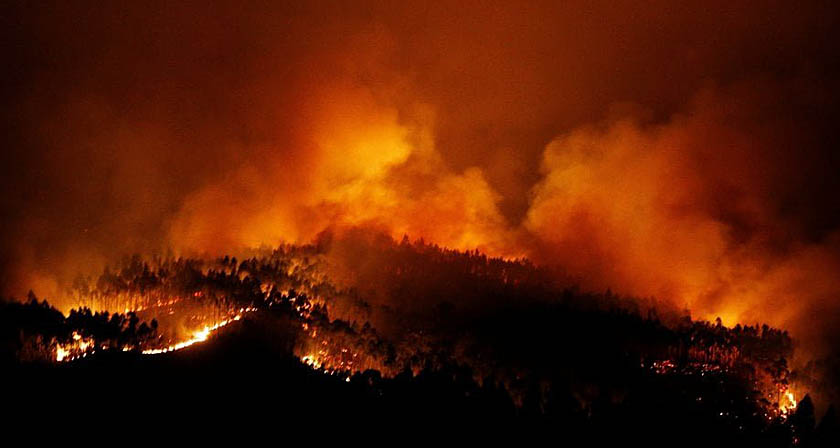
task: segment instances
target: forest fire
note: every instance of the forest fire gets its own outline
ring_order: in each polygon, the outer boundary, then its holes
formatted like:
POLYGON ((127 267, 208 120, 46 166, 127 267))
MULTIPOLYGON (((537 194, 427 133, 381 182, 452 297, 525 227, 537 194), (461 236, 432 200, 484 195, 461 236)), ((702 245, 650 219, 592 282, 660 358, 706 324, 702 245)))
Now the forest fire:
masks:
POLYGON ((251 307, 247 309, 240 309, 240 313, 229 319, 226 319, 209 326, 206 326, 199 330, 193 332, 191 338, 162 348, 145 349, 140 352, 145 355, 153 355, 172 352, 186 348, 198 343, 206 341, 211 334, 217 330, 233 322, 240 320, 246 312, 257 311, 251 307))
POLYGON ((301 357, 301 361, 316 370, 322 370, 326 373, 330 374, 341 373, 347 373, 351 374, 361 372, 360 368, 356 364, 358 353, 354 353, 346 348, 341 348, 335 353, 331 352, 328 340, 322 340, 320 344, 320 348, 315 352, 307 354, 301 357))
POLYGON ((785 389, 781 391, 782 398, 779 403, 779 407, 780 411, 783 416, 787 416, 796 410, 797 406, 797 402, 795 396, 792 391, 785 389))
POLYGON ((206 340, 212 332, 232 322, 240 319, 240 316, 236 316, 230 320, 224 320, 211 326, 206 326, 202 329, 194 332, 192 338, 160 349, 147 349, 142 351, 143 354, 150 355, 166 353, 183 349, 206 340))
POLYGON ((88 355, 89 351, 93 346, 93 341, 88 338, 83 338, 80 334, 73 332, 72 336, 73 342, 69 344, 58 344, 56 347, 56 362, 70 361, 88 355))
MULTIPOLYGON (((175 353, 209 341, 214 334, 238 321, 238 330, 226 338, 262 321, 271 328, 285 328, 281 338, 289 348, 287 354, 314 371, 349 384, 356 375, 366 379, 358 384, 414 378, 455 368, 464 369, 465 382, 500 385, 516 408, 525 408, 534 394, 540 402, 551 403, 561 386, 553 376, 572 365, 580 382, 603 376, 605 372, 620 372, 618 378, 648 377, 647 381, 690 390, 696 404, 719 418, 736 423, 761 415, 764 423, 750 423, 756 427, 787 425, 797 414, 798 405, 787 360, 793 356, 793 344, 787 332, 763 325, 726 327, 720 322, 697 321, 663 307, 643 311, 636 299, 606 294, 587 294, 551 284, 551 274, 527 262, 489 258, 477 252, 458 252, 418 242, 364 239, 355 246, 378 261, 375 271, 384 281, 369 281, 357 274, 345 275, 372 260, 338 258, 324 245, 288 246, 258 251, 245 258, 133 260, 89 283, 82 283, 70 294, 82 303, 113 303, 122 311, 121 300, 136 304, 138 309, 121 315, 81 308, 62 315, 34 297, 16 313, 50 313, 55 323, 29 338, 33 354, 52 348, 52 361, 69 366, 84 358, 95 363, 101 353, 125 353, 146 356, 175 353), (443 303, 430 310, 418 308, 413 293, 443 295, 451 292, 456 284, 461 307, 475 306, 488 312, 474 329, 461 325, 453 306, 443 303), (382 306, 378 294, 400 293, 404 306, 382 306), (506 328, 503 344, 482 333, 481 328, 506 328), (601 334, 587 343, 586 351, 576 347, 581 334, 601 334), (399 329, 389 328, 391 321, 403 322, 399 329), (539 355, 529 354, 529 346, 539 350, 539 355)), ((590 396, 593 386, 570 386, 568 393, 580 401, 581 412, 587 412, 598 395, 590 396)), ((633 383, 621 387, 633 392, 633 383)))
MULTIPOLYGON (((186 339, 174 341, 168 345, 160 346, 165 339, 162 334, 155 338, 140 338, 135 341, 120 344, 119 349, 123 351, 137 351, 144 355, 157 355, 177 351, 205 341, 217 330, 241 319, 247 313, 258 311, 252 307, 238 308, 231 317, 219 320, 195 330, 190 331, 186 339)), ((108 350, 112 348, 109 342, 99 343, 91 336, 83 336, 74 330, 71 340, 65 343, 59 342, 55 344, 55 361, 60 362, 67 362, 86 357, 95 353, 99 350, 108 350)), ((176 314, 175 306, 184 303, 179 299, 172 299, 164 302, 159 301, 151 306, 139 306, 135 309, 126 309, 124 313, 134 315, 143 311, 147 312, 156 308, 164 316, 170 316, 176 314)), ((200 316, 190 315, 191 319, 201 321, 214 320, 214 315, 200 316)), ((153 325, 155 330, 159 329, 156 318, 153 325)), ((195 293, 192 298, 200 298, 201 294, 195 293)), ((106 311, 104 316, 108 316, 106 311)))
POLYGON ((840 446, 840 139, 836 126, 840 112, 840 8, 831 2, 727 1, 438 2, 213 2, 207 5, 75 0, 45 4, 11 1, 0 27, 4 52, 0 177, 0 367, 17 375, 6 389, 47 397, 40 409, 18 415, 68 415, 47 405, 51 386, 78 395, 69 404, 96 403, 84 415, 136 410, 147 420, 177 402, 198 403, 211 395, 221 420, 237 410, 270 409, 269 416, 338 410, 384 421, 388 417, 420 422, 432 415, 448 421, 545 421, 555 434, 580 434, 595 447, 600 437, 638 435, 641 447, 663 439, 680 446, 689 433, 700 446, 840 446), (248 384, 258 392, 249 397, 211 394, 231 384, 248 384))

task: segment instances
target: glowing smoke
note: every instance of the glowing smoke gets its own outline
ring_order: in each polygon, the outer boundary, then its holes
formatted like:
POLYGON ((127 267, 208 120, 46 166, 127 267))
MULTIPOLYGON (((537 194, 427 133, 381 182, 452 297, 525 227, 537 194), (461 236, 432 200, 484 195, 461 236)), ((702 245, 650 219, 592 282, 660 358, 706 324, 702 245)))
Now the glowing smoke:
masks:
POLYGON ((77 5, 13 6, 3 31, 12 69, 4 73, 4 141, 2 188, 2 289, 20 297, 30 288, 51 299, 79 272, 97 273, 104 263, 131 252, 234 252, 243 246, 307 241, 330 226, 366 226, 458 248, 479 248, 493 255, 527 256, 579 278, 586 286, 665 298, 703 315, 791 326, 814 341, 836 322, 839 224, 836 119, 837 106, 835 15, 821 4, 791 5, 779 1, 737 5, 662 1, 649 4, 606 2, 407 6, 317 3, 244 7, 238 2, 198 8, 151 3, 84 8, 77 5))

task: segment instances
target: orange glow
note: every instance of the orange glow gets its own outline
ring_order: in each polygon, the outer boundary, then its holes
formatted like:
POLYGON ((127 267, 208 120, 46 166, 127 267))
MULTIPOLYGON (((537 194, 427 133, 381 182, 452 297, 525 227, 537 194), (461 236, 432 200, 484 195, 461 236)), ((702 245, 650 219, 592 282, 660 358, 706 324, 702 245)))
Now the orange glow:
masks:
MULTIPOLYGON (((265 1, 261 6, 223 5, 192 12, 171 7, 167 11, 94 14, 89 34, 67 30, 67 11, 32 11, 26 21, 38 51, 21 46, 8 109, 13 130, 6 181, 0 286, 4 296, 24 297, 30 288, 63 311, 82 305, 96 310, 174 313, 178 297, 117 297, 114 303, 82 303, 66 292, 78 275, 95 276, 126 254, 237 255, 262 246, 311 243, 326 231, 366 230, 507 258, 524 257, 584 289, 659 300, 665 306, 726 325, 764 323, 791 331, 807 356, 832 349, 829 333, 840 327, 840 214, 836 213, 836 69, 824 55, 835 55, 831 16, 818 5, 775 6, 758 12, 748 3, 717 11, 703 2, 616 5, 612 2, 498 2, 430 8, 394 3, 363 13, 323 17, 320 5, 265 1), (146 42, 153 51, 137 51, 133 42, 146 42), (217 16, 242 26, 218 26, 217 16)), ((153 350, 172 351, 204 341, 221 322, 196 312, 205 328, 180 336, 153 350)), ((56 348, 56 359, 71 360, 92 350, 78 341, 56 348)), ((330 360, 318 360, 339 369, 341 344, 330 340, 330 360)), ((332 248, 326 259, 359 257, 350 248, 332 248)))
MULTIPOLYGON (((840 268, 837 236, 822 243, 788 245, 775 241, 785 230, 764 203, 773 178, 755 174, 755 170, 772 171, 775 161, 756 160, 753 138, 728 123, 717 107, 727 101, 713 92, 698 95, 686 115, 676 115, 664 124, 646 125, 631 116, 573 129, 556 137, 543 148, 540 176, 530 188, 524 216, 517 220, 502 213, 505 196, 492 181, 493 173, 480 165, 452 168, 435 138, 440 125, 434 108, 416 101, 398 108, 369 88, 339 82, 319 87, 299 108, 303 121, 294 125, 291 154, 267 147, 263 164, 242 163, 232 174, 199 188, 186 197, 168 226, 168 243, 182 253, 224 254, 282 242, 309 243, 324 229, 370 228, 399 240, 405 235, 454 249, 479 249, 491 256, 526 257, 565 274, 589 290, 607 289, 642 297, 651 296, 710 321, 720 316, 725 324, 764 322, 796 331, 797 336, 814 342, 822 336, 803 321, 812 307, 827 303, 840 289, 840 281, 832 274, 840 268), (739 230, 723 217, 733 214, 755 229, 747 238, 733 236, 739 230), (741 193, 722 201, 724 187, 741 193), (715 148, 730 148, 723 154, 715 148)), ((154 303, 126 306, 124 310, 171 306, 167 298, 154 303)), ((57 292, 63 310, 79 304, 57 292)))
POLYGON ((786 416, 795 411, 797 407, 797 402, 793 392, 789 390, 785 390, 782 394, 782 398, 780 399, 779 406, 780 411, 783 416, 786 416))
POLYGON ((191 346, 198 343, 206 341, 212 332, 242 318, 240 314, 232 318, 224 320, 212 325, 203 327, 203 328, 194 332, 191 338, 163 348, 157 349, 149 349, 141 351, 143 354, 150 355, 166 353, 180 350, 191 346))
POLYGON ((168 346, 167 347, 142 350, 141 354, 148 355, 153 355, 167 353, 177 351, 205 341, 217 330, 241 319, 245 313, 256 311, 254 308, 244 308, 239 310, 239 313, 228 319, 224 319, 211 325, 207 325, 200 329, 193 332, 191 336, 187 339, 168 346))
MULTIPOLYGON (((238 313, 231 317, 193 331, 187 339, 179 341, 165 347, 141 349, 140 353, 144 355, 154 355, 172 352, 184 349, 207 340, 215 331, 241 319, 247 313, 256 311, 256 308, 241 308, 238 313)), ((94 353, 100 348, 108 349, 105 347, 101 347, 91 338, 85 338, 75 332, 72 335, 72 342, 65 344, 56 344, 56 353, 55 360, 58 362, 66 362, 85 357, 94 353)), ((123 351, 129 351, 133 347, 124 347, 123 351)))
MULTIPOLYGON (((728 101, 711 92, 697 96, 688 114, 657 126, 640 124, 631 116, 577 129, 557 137, 543 149, 541 178, 532 189, 528 211, 519 223, 507 219, 500 209, 501 195, 488 180, 487 171, 477 166, 455 171, 448 167, 435 143, 435 113, 420 105, 403 114, 368 90, 340 84, 324 88, 301 112, 312 121, 296 130, 311 151, 297 161, 307 175, 291 172, 281 179, 263 176, 261 167, 246 166, 239 174, 203 189, 188 199, 171 228, 171 241, 183 251, 221 253, 237 248, 289 242, 310 242, 321 230, 368 226, 400 240, 404 234, 455 249, 479 249, 491 256, 526 257, 567 274, 588 289, 607 289, 642 297, 654 297, 709 321, 721 316, 725 325, 763 323, 797 331, 797 336, 814 341, 821 336, 801 324, 809 308, 823 303, 840 290, 840 283, 830 273, 840 268, 838 253, 830 244, 794 245, 780 252, 768 244, 783 230, 762 203, 773 180, 755 174, 755 169, 772 170, 774 161, 755 161, 753 139, 727 121, 717 106, 728 101), (739 216, 757 229, 746 239, 733 237, 737 229, 720 214, 739 216), (742 192, 720 205, 723 187, 742 192)), ((281 156, 276 163, 290 162, 281 156)))
POLYGON ((94 352, 95 348, 94 341, 89 338, 83 338, 80 334, 73 332, 71 342, 66 344, 56 344, 56 356, 55 358, 57 362, 65 362, 85 357, 94 352))

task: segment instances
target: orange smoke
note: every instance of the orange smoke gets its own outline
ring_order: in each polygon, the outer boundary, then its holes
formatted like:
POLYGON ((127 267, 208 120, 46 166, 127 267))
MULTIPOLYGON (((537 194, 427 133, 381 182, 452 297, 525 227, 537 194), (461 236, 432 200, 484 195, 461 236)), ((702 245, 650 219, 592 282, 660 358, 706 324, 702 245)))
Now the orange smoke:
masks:
POLYGON ((589 289, 610 289, 638 296, 654 296, 710 320, 720 316, 726 324, 763 322, 794 330, 809 341, 818 341, 822 330, 808 323, 811 313, 834 309, 840 285, 834 274, 840 267, 836 239, 830 235, 811 242, 802 237, 803 229, 778 211, 778 198, 799 175, 791 155, 779 150, 785 143, 784 126, 769 126, 754 119, 764 99, 751 88, 736 87, 725 91, 710 89, 696 96, 688 110, 659 123, 646 122, 639 113, 619 115, 600 124, 582 127, 552 139, 543 152, 540 181, 532 188, 528 210, 520 223, 512 222, 499 211, 502 195, 489 183, 484 170, 476 165, 458 172, 448 167, 435 144, 435 115, 432 107, 417 105, 402 111, 376 97, 370 90, 346 85, 322 89, 302 109, 303 120, 295 125, 298 147, 266 158, 262 165, 246 164, 233 175, 188 197, 170 228, 171 245, 183 251, 223 253, 233 249, 285 242, 308 242, 326 228, 359 226, 379 229, 398 239, 405 234, 452 248, 479 249, 493 256, 525 256, 563 271, 589 289))
POLYGON ((505 251, 509 229, 497 206, 499 195, 490 187, 481 169, 473 167, 458 173, 448 168, 434 147, 432 113, 427 107, 415 106, 409 116, 401 116, 395 108, 377 102, 370 90, 347 87, 342 89, 325 88, 303 107, 298 148, 285 148, 283 155, 264 161, 264 166, 246 165, 226 181, 212 185, 188 198, 172 224, 171 239, 177 249, 221 253, 239 248, 286 242, 307 242, 329 226, 372 226, 383 229, 396 238, 406 234, 427 239, 449 247, 464 249, 480 248, 496 254, 505 251))
POLYGON ((795 331, 812 342, 822 336, 811 320, 817 311, 835 308, 840 286, 835 274, 840 268, 836 234, 811 242, 803 242, 798 228, 778 212, 776 195, 793 181, 785 169, 785 155, 778 152, 780 136, 775 130, 758 128, 748 117, 757 112, 755 107, 710 91, 698 96, 688 114, 674 116, 665 124, 645 125, 630 117, 576 130, 551 141, 544 154, 542 168, 545 178, 534 188, 534 198, 522 227, 537 240, 531 255, 543 262, 559 265, 589 288, 605 288, 668 300, 709 321, 720 315, 725 324, 764 322, 795 331))
POLYGON ((491 255, 526 256, 571 275, 590 288, 611 288, 623 294, 655 295, 708 318, 721 315, 727 323, 763 321, 815 335, 838 324, 838 203, 836 110, 838 105, 836 15, 829 3, 668 1, 649 2, 458 2, 435 5, 329 2, 218 2, 198 8, 152 1, 91 7, 57 4, 50 8, 10 7, 10 25, 1 29, 10 54, 3 98, 4 147, 0 180, 0 290, 21 297, 30 288, 54 302, 76 273, 97 274, 105 263, 130 253, 196 252, 229 253, 245 247, 310 241, 326 227, 371 226, 400 239, 404 234, 457 249, 480 249, 491 255))

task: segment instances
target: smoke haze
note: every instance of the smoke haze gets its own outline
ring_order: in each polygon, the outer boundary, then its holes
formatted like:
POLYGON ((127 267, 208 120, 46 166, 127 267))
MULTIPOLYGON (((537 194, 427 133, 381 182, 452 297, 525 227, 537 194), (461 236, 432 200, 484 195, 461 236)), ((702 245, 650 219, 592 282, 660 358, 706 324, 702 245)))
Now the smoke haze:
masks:
POLYGON ((720 315, 726 323, 762 321, 792 329, 802 339, 823 344, 840 321, 840 209, 838 199, 838 71, 837 16, 829 2, 612 2, 554 2, 465 2, 401 5, 372 2, 290 2, 100 5, 84 2, 13 2, 2 20, 4 53, 2 186, 0 236, 0 284, 4 293, 22 296, 30 288, 50 298, 79 273, 99 272, 104 264, 129 253, 223 253, 254 246, 308 241, 330 227, 363 226, 460 249, 479 249, 492 255, 529 258, 579 280, 585 286, 665 299, 708 319, 720 315))

